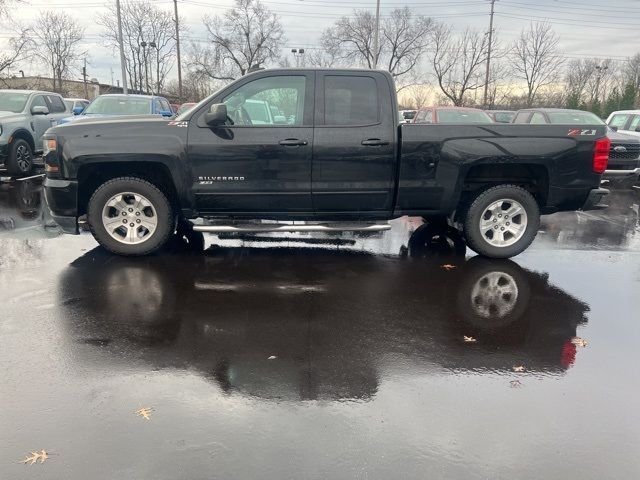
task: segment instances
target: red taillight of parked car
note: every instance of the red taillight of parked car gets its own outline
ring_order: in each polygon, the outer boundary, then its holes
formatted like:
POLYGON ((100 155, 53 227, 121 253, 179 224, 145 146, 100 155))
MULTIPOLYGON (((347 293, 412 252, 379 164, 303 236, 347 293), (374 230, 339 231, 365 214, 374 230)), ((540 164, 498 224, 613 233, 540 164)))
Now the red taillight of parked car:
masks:
POLYGON ((593 170, 595 173, 602 174, 606 170, 608 163, 609 158, 609 154, 611 143, 610 139, 605 137, 605 138, 597 140, 595 143, 595 148, 593 160, 593 170))

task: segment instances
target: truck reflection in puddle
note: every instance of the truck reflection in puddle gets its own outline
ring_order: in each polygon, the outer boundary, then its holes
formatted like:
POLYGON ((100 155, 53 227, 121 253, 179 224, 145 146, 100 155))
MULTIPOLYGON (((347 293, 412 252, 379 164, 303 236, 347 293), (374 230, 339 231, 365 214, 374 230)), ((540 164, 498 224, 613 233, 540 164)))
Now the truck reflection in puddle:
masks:
MULTIPOLYGON (((153 370, 172 368, 204 377, 226 392, 274 400, 335 400, 372 398, 386 375, 401 374, 432 375, 512 375, 514 365, 524 365, 527 372, 537 375, 562 375, 575 360, 575 350, 571 342, 579 325, 586 323, 587 305, 548 283, 547 275, 527 271, 513 262, 455 256, 445 259, 431 256, 434 242, 414 241, 410 256, 394 258, 359 252, 315 249, 212 247, 200 255, 177 251, 150 258, 117 258, 97 248, 74 261, 60 280, 60 299, 68 311, 65 319, 78 363, 96 362, 111 370, 138 368, 153 370), (445 262, 456 268, 441 268, 445 262), (476 339, 465 343, 464 336, 476 339)), ((452 239, 453 251, 459 239, 452 239)))

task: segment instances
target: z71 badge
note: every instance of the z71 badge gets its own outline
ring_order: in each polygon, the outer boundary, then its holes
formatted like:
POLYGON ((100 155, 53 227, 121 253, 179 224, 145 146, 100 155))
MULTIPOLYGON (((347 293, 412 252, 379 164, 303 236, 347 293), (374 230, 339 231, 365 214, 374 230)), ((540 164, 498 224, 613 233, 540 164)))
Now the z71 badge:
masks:
POLYGON ((597 134, 597 130, 593 129, 572 129, 568 131, 568 136, 594 136, 597 134))

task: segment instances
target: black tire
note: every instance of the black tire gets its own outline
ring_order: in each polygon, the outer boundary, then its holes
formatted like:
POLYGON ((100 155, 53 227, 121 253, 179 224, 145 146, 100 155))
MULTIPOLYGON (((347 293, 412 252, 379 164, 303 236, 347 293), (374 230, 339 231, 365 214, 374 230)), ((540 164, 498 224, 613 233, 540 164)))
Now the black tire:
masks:
POLYGON ((533 241, 536 237, 540 222, 540 213, 538 205, 534 197, 527 190, 515 185, 499 185, 481 192, 471 203, 465 215, 463 229, 467 245, 480 255, 491 258, 510 258, 523 252, 533 241), (502 199, 513 200, 521 204, 526 213, 527 223, 522 236, 513 244, 506 246, 498 246, 490 244, 490 239, 483 234, 480 227, 480 221, 487 208, 493 203, 502 199))
POLYGON ((10 176, 29 176, 33 171, 34 165, 33 152, 28 142, 22 139, 16 139, 10 144, 9 154, 6 163, 6 167, 10 176))
POLYGON ((147 181, 136 177, 121 177, 107 181, 96 190, 89 201, 87 217, 90 230, 99 244, 110 252, 125 256, 141 256, 155 252, 164 245, 175 230, 175 218, 172 206, 166 195, 154 185, 147 181), (112 237, 105 228, 102 219, 102 213, 109 200, 114 196, 126 192, 142 195, 150 202, 157 216, 157 226, 147 239, 139 243, 124 243, 112 237))
POLYGON ((409 256, 416 258, 464 257, 466 252, 466 245, 459 232, 455 229, 445 224, 440 224, 425 223, 416 229, 412 234, 408 242, 409 256))

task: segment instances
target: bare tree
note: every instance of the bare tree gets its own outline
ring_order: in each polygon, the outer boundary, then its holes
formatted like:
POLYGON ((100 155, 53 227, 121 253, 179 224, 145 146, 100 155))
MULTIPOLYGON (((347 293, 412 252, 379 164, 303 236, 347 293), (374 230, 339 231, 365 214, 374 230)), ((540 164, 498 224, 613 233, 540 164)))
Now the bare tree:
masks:
MULTIPOLYGON (((217 81, 213 81, 201 71, 195 70, 187 70, 183 76, 182 86, 183 102, 198 102, 207 97, 223 86, 221 82, 217 81)), ((177 96, 178 92, 178 84, 177 80, 172 80, 167 83, 166 90, 167 94, 177 96)))
POLYGON ((84 30, 71 15, 63 12, 44 11, 37 18, 32 29, 33 41, 33 54, 49 67, 53 78, 52 85, 53 91, 62 92, 62 81, 69 76, 71 72, 78 64, 84 52, 80 51, 80 45, 84 37, 84 30))
POLYGON ((7 46, 0 55, 0 77, 6 75, 9 69, 29 56, 30 34, 30 30, 26 28, 22 28, 17 32, 15 37, 9 39, 7 46))
POLYGON ((219 80, 233 80, 245 74, 252 67, 259 67, 278 60, 285 37, 283 28, 279 17, 258 0, 236 0, 235 7, 229 10, 221 16, 205 16, 203 20, 211 46, 207 47, 192 46, 191 58, 196 67, 212 79, 219 80))
POLYGON ((378 52, 374 51, 374 40, 376 24, 374 15, 368 10, 356 10, 351 17, 341 17, 335 24, 324 31, 320 41, 324 58, 331 59, 331 65, 339 62, 358 65, 370 68, 374 67, 376 52, 378 59, 378 68, 383 68, 390 72, 397 80, 401 78, 404 80, 409 76, 416 73, 416 69, 429 44, 429 36, 435 25, 431 18, 415 14, 407 7, 393 10, 388 18, 384 19, 380 28, 380 38, 378 52))
MULTIPOLYGON (((172 13, 160 9, 148 0, 135 1, 129 0, 122 3, 122 17, 123 39, 126 68, 131 88, 135 91, 152 91, 159 92, 163 91, 167 76, 173 66, 175 51, 175 30, 172 13)), ((118 48, 118 31, 116 7, 113 3, 108 6, 108 12, 98 17, 97 23, 105 28, 103 35, 114 48, 118 48)), ((179 23, 184 26, 184 21, 179 23)))
POLYGON ((488 36, 467 28, 460 36, 456 37, 452 34, 451 28, 443 24, 438 24, 434 30, 432 40, 433 52, 431 58, 431 62, 437 82, 444 95, 457 106, 463 105, 467 94, 475 91, 484 86, 485 81, 481 70, 487 59, 488 36))
POLYGON ((511 63, 515 77, 524 80, 527 86, 527 106, 533 105, 539 90, 558 81, 564 61, 559 49, 559 38, 552 28, 550 24, 544 22, 532 23, 528 29, 523 29, 519 37, 514 43, 512 47, 511 63))
POLYGON ((428 85, 420 84, 414 84, 407 87, 403 96, 407 104, 413 109, 418 109, 425 106, 430 96, 430 88, 428 85))

